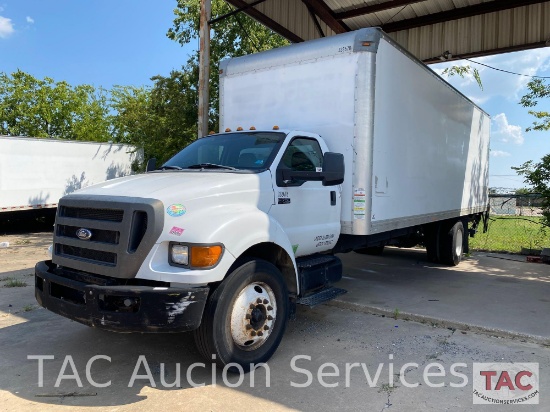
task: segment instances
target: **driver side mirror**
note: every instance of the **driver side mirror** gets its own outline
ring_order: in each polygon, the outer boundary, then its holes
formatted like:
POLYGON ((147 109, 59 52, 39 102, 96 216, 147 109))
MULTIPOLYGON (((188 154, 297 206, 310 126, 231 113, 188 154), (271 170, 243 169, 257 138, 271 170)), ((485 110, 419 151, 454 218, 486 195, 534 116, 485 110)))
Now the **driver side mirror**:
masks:
POLYGON ((322 182, 323 186, 331 186, 338 185, 344 182, 345 167, 343 154, 331 152, 326 152, 323 157, 323 161, 322 182))

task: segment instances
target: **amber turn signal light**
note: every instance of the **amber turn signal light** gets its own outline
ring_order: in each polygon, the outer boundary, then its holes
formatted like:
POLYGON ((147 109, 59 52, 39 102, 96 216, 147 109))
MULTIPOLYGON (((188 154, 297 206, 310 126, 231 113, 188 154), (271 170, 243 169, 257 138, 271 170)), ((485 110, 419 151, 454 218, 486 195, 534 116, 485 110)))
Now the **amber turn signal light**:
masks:
POLYGON ((211 246, 191 246, 191 267, 197 268, 200 267, 211 267, 216 265, 220 259, 222 254, 223 250, 222 246, 218 245, 211 246))

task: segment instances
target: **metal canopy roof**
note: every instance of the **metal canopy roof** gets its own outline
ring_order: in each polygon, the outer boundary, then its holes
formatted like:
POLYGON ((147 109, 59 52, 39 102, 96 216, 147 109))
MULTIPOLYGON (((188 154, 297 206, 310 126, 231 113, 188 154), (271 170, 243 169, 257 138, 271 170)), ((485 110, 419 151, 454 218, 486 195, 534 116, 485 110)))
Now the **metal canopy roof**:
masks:
POLYGON ((444 52, 449 51, 454 58, 479 56, 546 46, 550 36, 550 1, 532 0, 224 0, 293 42, 299 42, 366 27, 379 26, 399 43, 417 57, 428 63, 437 61, 444 52))

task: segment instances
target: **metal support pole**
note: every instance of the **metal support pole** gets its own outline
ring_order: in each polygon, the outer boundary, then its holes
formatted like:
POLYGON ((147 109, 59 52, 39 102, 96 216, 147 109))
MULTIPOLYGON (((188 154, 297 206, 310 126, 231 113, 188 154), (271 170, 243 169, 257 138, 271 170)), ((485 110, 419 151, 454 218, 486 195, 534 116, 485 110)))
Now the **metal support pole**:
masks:
POLYGON ((200 5, 199 37, 200 41, 199 48, 199 75, 198 98, 198 138, 208 135, 209 95, 210 56, 210 28, 208 23, 211 17, 211 0, 201 0, 200 5))

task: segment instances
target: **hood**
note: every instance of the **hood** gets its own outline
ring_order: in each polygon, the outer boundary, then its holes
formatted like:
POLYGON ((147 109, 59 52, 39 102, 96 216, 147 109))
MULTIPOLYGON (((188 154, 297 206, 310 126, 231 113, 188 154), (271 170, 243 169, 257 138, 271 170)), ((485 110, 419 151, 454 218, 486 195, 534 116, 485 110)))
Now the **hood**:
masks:
POLYGON ((256 199, 263 197, 271 203, 274 197, 271 182, 271 176, 269 170, 258 174, 203 171, 182 172, 178 171, 165 171, 128 176, 111 180, 76 191, 75 194, 82 195, 119 196, 150 198, 158 199, 168 204, 175 199, 188 201, 211 196, 217 196, 233 194, 237 195, 246 193, 253 194, 256 199))

